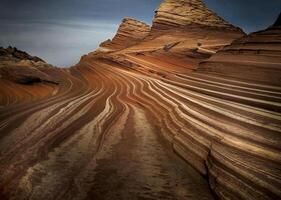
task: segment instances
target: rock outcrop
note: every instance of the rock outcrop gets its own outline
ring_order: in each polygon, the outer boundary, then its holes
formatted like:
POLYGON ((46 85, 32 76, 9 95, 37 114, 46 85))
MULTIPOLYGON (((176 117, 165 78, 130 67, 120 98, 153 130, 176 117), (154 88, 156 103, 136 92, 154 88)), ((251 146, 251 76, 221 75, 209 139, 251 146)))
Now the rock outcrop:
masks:
POLYGON ((203 0, 165 0, 156 11, 155 17, 153 21, 152 30, 152 34, 156 33, 160 31, 173 31, 181 29, 186 30, 197 27, 206 28, 222 29, 225 31, 233 31, 243 33, 243 32, 240 28, 236 27, 231 24, 227 22, 212 11, 208 9, 202 1, 203 0))
MULTIPOLYGON (((138 72, 162 81, 154 84, 152 80, 148 81, 148 87, 142 95, 146 96, 148 103, 143 102, 152 113, 156 113, 162 132, 172 144, 175 151, 207 178, 212 189, 219 199, 269 200, 281 197, 280 185, 281 175, 280 162, 280 139, 281 86, 281 41, 280 18, 269 28, 246 36, 240 29, 231 25, 206 8, 201 1, 173 1, 167 0, 159 7, 160 12, 156 14, 151 33, 144 41, 136 45, 116 53, 111 58, 125 69, 138 72), (181 68, 180 59, 176 59, 178 55, 192 57, 194 61, 202 59, 200 53, 212 55, 208 60, 202 61, 198 67, 192 72, 188 72, 189 62, 184 62, 185 71, 181 68), (209 16, 208 21, 204 20, 204 16, 209 16), (191 16, 185 10, 193 12, 191 16), (147 50, 154 51, 150 55, 147 50), (179 16, 182 11, 184 15, 179 16), (141 53, 142 48, 146 50, 141 53)), ((118 66, 112 62, 109 66, 118 66)), ((138 102, 143 101, 139 97, 138 102)))
POLYGON ((21 51, 16 48, 10 47, 6 48, 0 47, 0 79, 2 79, 11 81, 22 84, 29 84, 40 83, 44 82, 56 84, 59 83, 57 79, 51 75, 55 73, 56 69, 38 57, 32 56, 25 52, 21 51))
POLYGON ((19 61, 22 60, 28 60, 36 62, 45 62, 45 61, 38 57, 29 55, 28 53, 21 51, 14 47, 9 46, 9 47, 5 49, 6 48, 0 47, 0 61, 9 60, 19 61))
POLYGON ((280 15, 279 17, 274 25, 265 30, 253 33, 240 39, 236 40, 230 45, 225 47, 209 59, 201 63, 198 69, 198 71, 208 74, 222 75, 226 77, 236 78, 243 80, 252 81, 256 83, 262 83, 279 86, 281 85, 281 32, 280 15))
POLYGON ((151 30, 149 34, 142 42, 125 49, 122 53, 127 52, 127 53, 138 52, 154 52, 160 54, 162 54, 184 58, 190 58, 196 60, 201 60, 209 57, 225 46, 230 44, 234 40, 246 35, 241 29, 234 26, 224 20, 206 7, 204 3, 200 0, 165 0, 157 10, 155 16, 151 30))
POLYGON ((221 200, 275 200, 281 197, 281 54, 281 34, 280 17, 271 28, 245 36, 242 31, 226 22, 211 11, 199 0, 165 0, 158 10, 150 34, 148 26, 135 20, 125 19, 121 25, 114 39, 103 42, 98 53, 93 53, 83 56, 77 66, 60 70, 36 60, 23 53, 3 53, 0 62, 0 199, 6 199, 86 199, 133 199, 137 196, 144 199, 213 199, 209 189, 221 200), (61 84, 28 84, 56 77, 56 74, 64 78, 61 84), (178 165, 174 152, 178 154, 193 167, 178 165), (160 133, 170 142, 158 144, 160 133), (25 82, 26 74, 32 74, 25 82), (22 81, 26 84, 14 84, 22 81), (108 174, 113 175, 108 180, 108 174), (41 92, 43 86, 45 91, 41 92))
POLYGON ((124 18, 121 24, 118 29, 117 33, 116 34, 112 40, 108 40, 100 44, 100 47, 103 48, 113 50, 119 50, 133 45, 141 41, 149 34, 150 30, 150 26, 144 23, 134 19, 128 18, 124 18))

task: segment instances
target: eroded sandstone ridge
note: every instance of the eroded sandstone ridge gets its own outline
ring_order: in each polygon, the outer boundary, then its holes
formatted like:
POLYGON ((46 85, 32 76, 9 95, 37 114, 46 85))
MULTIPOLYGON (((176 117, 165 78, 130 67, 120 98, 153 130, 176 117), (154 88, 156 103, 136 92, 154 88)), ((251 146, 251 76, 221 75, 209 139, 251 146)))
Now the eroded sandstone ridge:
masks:
POLYGON ((121 24, 118 29, 117 33, 116 34, 112 40, 108 40, 100 44, 100 47, 110 50, 119 50, 133 45, 141 41, 149 34, 150 30, 150 26, 146 24, 145 23, 134 19, 128 18, 124 18, 121 24))
POLYGON ((194 124, 185 128, 189 129, 183 134, 175 134, 174 146, 177 151, 204 174, 208 176, 211 187, 221 199, 277 199, 281 197, 280 183, 281 173, 280 163, 281 159, 280 148, 281 136, 280 138, 281 125, 280 121, 281 103, 280 95, 281 75, 281 26, 277 23, 265 30, 254 33, 237 40, 227 46, 207 60, 200 63, 198 68, 193 73, 181 76, 186 80, 186 87, 203 95, 195 97, 194 105, 199 104, 201 100, 205 101, 199 109, 197 114, 191 112, 189 124, 194 124))
POLYGON ((209 57, 224 46, 230 44, 233 40, 244 36, 245 34, 241 29, 234 26, 224 20, 207 8, 201 0, 182 0, 178 1, 170 0, 165 0, 156 11, 151 30, 144 40, 137 44, 123 50, 123 53, 140 52, 150 52, 154 54, 170 56, 175 58, 180 57, 185 61, 190 63, 191 61, 196 63, 202 59, 205 59, 209 57))
POLYGON ((207 8, 204 3, 200 0, 165 0, 156 11, 155 17, 153 21, 152 34, 158 31, 162 31, 182 29, 189 29, 194 28, 200 26, 201 28, 205 27, 218 29, 222 29, 226 32, 228 30, 234 31, 243 32, 240 28, 236 27, 231 24, 227 22, 212 11, 207 8))
POLYGON ((44 82, 52 83, 57 84, 56 78, 49 75, 51 71, 55 71, 54 67, 46 63, 41 59, 37 57, 31 56, 25 52, 24 52, 12 47, 4 48, 0 47, 0 71, 1 79, 4 79, 12 81, 23 84, 30 84, 44 82))
MULTIPOLYGON (((246 36, 242 31, 226 22, 204 6, 201 0, 172 1, 166 0, 157 11, 152 29, 149 33, 149 27, 133 20, 125 20, 113 40, 102 44, 100 49, 84 56, 78 64, 71 68, 56 70, 52 74, 44 68, 48 75, 59 79, 59 84, 38 83, 30 85, 16 83, 11 79, 0 78, 0 199, 107 199, 134 199, 199 200, 214 199, 209 189, 221 200, 275 200, 281 197, 281 73, 281 36, 280 17, 270 28, 246 36), (181 156, 185 162, 177 157, 174 152, 181 156)), ((13 75, 13 69, 8 72, 13 75)))
POLYGON ((36 62, 46 62, 41 59, 41 58, 34 56, 32 56, 25 52, 21 51, 14 47, 9 46, 9 47, 5 49, 6 48, 0 47, 0 51, 1 61, 8 60, 6 61, 12 60, 16 61, 25 60, 30 60, 36 62))
MULTIPOLYGON (((277 199, 280 195, 280 166, 280 151, 279 147, 281 139, 278 135, 280 131, 280 73, 280 32, 278 21, 271 28, 245 36, 242 31, 217 17, 216 22, 200 24, 190 16, 185 16, 186 23, 183 27, 169 24, 163 28, 157 25, 152 29, 150 34, 141 42, 128 48, 106 54, 95 58, 96 62, 136 71, 162 81, 156 83, 152 80, 148 81, 148 89, 145 93, 152 95, 159 92, 158 96, 150 99, 147 108, 156 114, 164 135, 173 145, 174 150, 199 171, 208 178, 210 186, 220 199, 277 199)), ((185 9, 178 5, 178 14, 186 9, 201 13, 196 6, 203 5, 201 1, 184 1, 185 9)), ((170 5, 170 1, 166 1, 159 7, 167 7, 175 13, 175 7, 170 5)), ((157 21, 158 13, 153 22, 157 21)), ((141 98, 137 101, 142 102, 141 98)))
POLYGON ((225 47, 209 59, 201 63, 198 71, 202 71, 206 74, 218 74, 223 75, 226 77, 238 78, 244 80, 266 83, 272 85, 280 86, 281 80, 280 74, 281 64, 280 50, 281 36, 280 34, 281 26, 277 21, 274 26, 272 26, 265 30, 253 33, 249 35, 236 40, 230 45, 225 47))

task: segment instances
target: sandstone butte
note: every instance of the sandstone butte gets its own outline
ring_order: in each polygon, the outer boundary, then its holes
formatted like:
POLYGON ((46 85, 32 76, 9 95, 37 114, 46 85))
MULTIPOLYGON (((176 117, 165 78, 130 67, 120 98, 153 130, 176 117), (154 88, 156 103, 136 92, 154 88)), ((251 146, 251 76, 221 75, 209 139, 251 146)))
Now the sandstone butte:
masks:
POLYGON ((131 194, 138 194, 140 198, 161 199, 213 199, 213 196, 225 200, 273 200, 281 198, 281 39, 281 30, 280 17, 267 29, 246 35, 241 29, 232 25, 207 8, 201 0, 165 0, 156 11, 152 27, 133 19, 125 18, 121 24, 114 38, 102 43, 99 49, 82 57, 78 65, 65 69, 56 68, 28 55, 19 56, 16 50, 0 49, 0 153, 0 199, 98 199, 129 198, 131 194), (174 151, 195 169, 182 167, 182 163, 172 159, 174 151), (152 133, 165 138, 168 143, 165 149, 157 143, 152 133), (199 181, 196 173, 201 174, 206 180, 199 181), (29 78, 31 73, 33 78, 27 82, 18 80, 29 78))

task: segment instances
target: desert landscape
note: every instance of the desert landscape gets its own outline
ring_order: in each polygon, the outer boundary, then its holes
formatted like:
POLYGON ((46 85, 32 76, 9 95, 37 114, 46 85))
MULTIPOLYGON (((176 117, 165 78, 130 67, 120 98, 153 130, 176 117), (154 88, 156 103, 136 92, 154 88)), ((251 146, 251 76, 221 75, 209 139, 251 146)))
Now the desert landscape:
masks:
POLYGON ((67 68, 59 68, 14 47, 0 48, 0 199, 27 200, 65 200, 69 199, 118 200, 207 200, 211 199, 234 200, 276 200, 281 198, 281 15, 264 30, 248 34, 241 29, 229 23, 207 7, 201 0, 164 0, 157 10, 151 26, 136 19, 125 17, 119 27, 115 36, 101 43, 99 48, 82 57, 77 65, 67 68))

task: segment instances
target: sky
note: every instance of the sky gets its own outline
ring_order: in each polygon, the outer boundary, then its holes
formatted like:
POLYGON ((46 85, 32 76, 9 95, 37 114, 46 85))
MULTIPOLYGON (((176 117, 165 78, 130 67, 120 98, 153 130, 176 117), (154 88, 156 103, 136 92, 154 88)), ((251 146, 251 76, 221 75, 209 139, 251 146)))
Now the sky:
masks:
MULTIPOLYGON (((151 24, 156 9, 163 0, 0 0, 0 46, 14 46, 31 54, 39 57, 51 64, 61 67, 66 67, 74 65, 79 61, 81 56, 95 50, 101 42, 113 37, 121 21, 125 17, 131 17, 145 22, 151 24)), ((274 22, 281 10, 281 0, 203 0, 209 8, 231 23, 242 28, 246 32, 252 32, 266 28, 274 22)))

